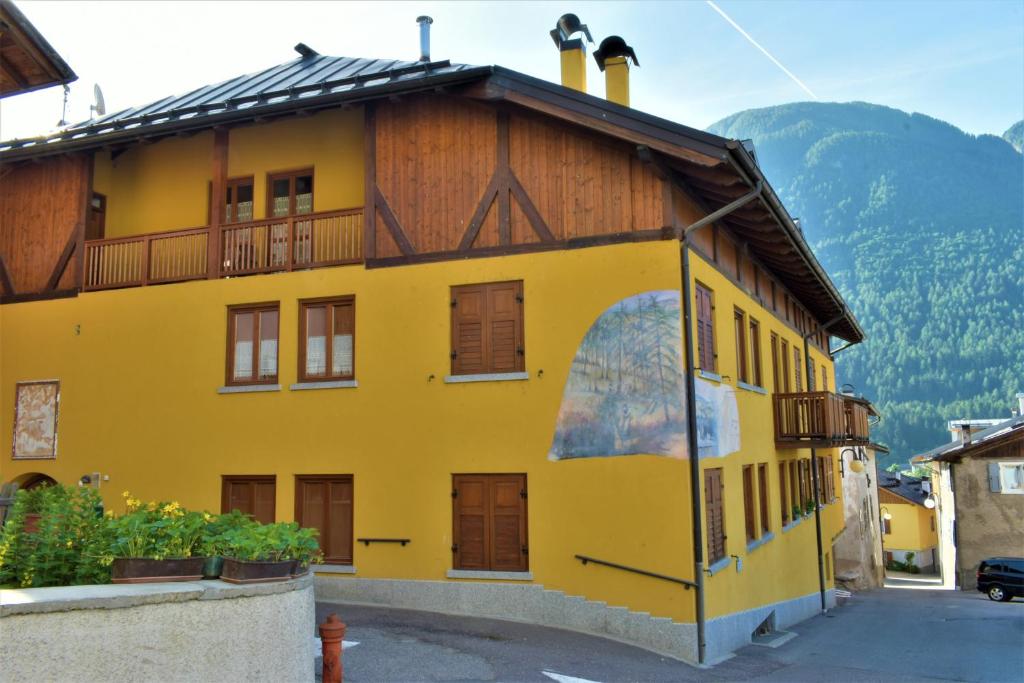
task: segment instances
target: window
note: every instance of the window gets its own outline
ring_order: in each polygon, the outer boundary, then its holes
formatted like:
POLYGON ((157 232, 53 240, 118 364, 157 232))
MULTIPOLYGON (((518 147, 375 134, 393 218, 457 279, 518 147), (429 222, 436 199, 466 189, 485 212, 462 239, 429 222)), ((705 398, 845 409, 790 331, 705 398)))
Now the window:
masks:
POLYGON ((236 510, 250 516, 256 521, 265 524, 273 523, 275 519, 276 479, 275 475, 223 475, 222 480, 222 498, 221 513, 227 513, 236 510))
POLYGON ((737 375, 740 382, 749 384, 746 338, 745 325, 746 327, 745 315, 743 311, 739 309, 734 309, 734 319, 735 339, 737 359, 737 375))
POLYGON ((295 518, 300 526, 319 530, 319 541, 325 563, 351 565, 353 556, 353 479, 351 475, 296 475, 295 518))
POLYGON ((753 384, 760 387, 764 386, 762 375, 761 360, 760 333, 759 322, 751 318, 749 321, 749 328, 751 359, 751 379, 753 384))
POLYGON ((695 287, 696 297, 697 321, 697 340, 698 362, 700 369, 712 373, 716 372, 716 355, 714 349, 714 326, 713 315, 714 309, 711 291, 699 283, 695 287))
POLYGON ((829 386, 827 370, 826 366, 823 364, 821 367, 821 373, 822 391, 829 391, 829 386))
POLYGON ((767 463, 762 463, 758 465, 758 486, 759 508, 762 534, 767 534, 770 530, 769 514, 768 487, 768 467, 767 463))
POLYGON ((812 361, 808 365, 808 391, 816 391, 816 386, 815 367, 812 361))
POLYGON ((780 353, 782 361, 782 379, 783 377, 782 387, 783 393, 789 393, 791 385, 790 380, 791 375, 790 372, 789 349, 788 343, 785 339, 781 339, 781 349, 780 353))
POLYGON ((1006 494, 1024 494, 1024 462, 1019 463, 989 463, 990 491, 1006 494))
POLYGON ((299 381, 303 382, 352 379, 354 375, 354 296, 327 299, 308 300, 300 302, 299 361, 299 381))
POLYGON ((800 351, 795 345, 793 348, 793 362, 795 373, 795 391, 799 393, 803 391, 802 386, 801 364, 800 351))
POLYGON ((936 517, 932 516, 929 518, 930 524, 930 531, 934 532, 936 530, 935 527, 935 518, 936 517))
POLYGON ((523 372, 525 368, 525 355, 523 337, 523 289, 521 281, 507 282, 451 287, 452 324, 451 329, 451 374, 458 375, 523 372))
POLYGON ((789 521, 790 505, 789 496, 787 490, 787 465, 783 462, 778 464, 779 473, 780 497, 781 519, 784 527, 789 521))
POLYGON ((801 481, 799 476, 800 470, 797 459, 789 462, 790 472, 790 492, 793 515, 793 520, 796 521, 802 514, 803 507, 801 499, 802 489, 801 481))
POLYGON ((891 520, 883 517, 882 520, 882 529, 884 535, 892 535, 892 527, 891 520))
POLYGON ((278 374, 278 331, 279 311, 277 303, 231 307, 228 311, 228 340, 227 385, 266 384, 276 384, 278 374))
POLYGON ((296 171, 280 173, 268 175, 267 210, 267 217, 280 217, 311 213, 313 209, 313 169, 303 169, 296 171))
POLYGON ((708 468, 704 472, 706 520, 707 524, 708 564, 712 564, 726 556, 725 542, 724 511, 723 497, 722 468, 708 468))
POLYGON ((224 224, 243 222, 253 221, 253 202, 254 192, 253 188, 254 182, 251 177, 228 179, 227 183, 223 219, 224 224))
POLYGON ((493 571, 527 571, 528 567, 526 474, 453 474, 453 565, 454 569, 493 571))
POLYGON ((778 346, 779 342, 778 336, 774 332, 770 334, 770 349, 772 366, 773 382, 773 391, 776 393, 781 393, 781 385, 779 363, 779 350, 778 346))
POLYGON ((91 195, 87 219, 85 240, 103 239, 105 232, 105 216, 107 199, 105 195, 95 192, 91 195))
POLYGON ((755 510, 753 472, 753 466, 747 465, 742 468, 742 474, 744 505, 746 537, 748 543, 757 539, 757 528, 755 516, 755 510))

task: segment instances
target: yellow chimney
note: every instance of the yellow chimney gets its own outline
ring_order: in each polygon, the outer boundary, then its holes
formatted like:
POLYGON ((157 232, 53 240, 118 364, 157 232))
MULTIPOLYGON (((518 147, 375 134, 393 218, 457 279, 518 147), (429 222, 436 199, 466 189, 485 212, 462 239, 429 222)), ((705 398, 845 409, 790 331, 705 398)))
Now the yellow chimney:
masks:
POLYGON ((578 17, 573 14, 565 14, 560 17, 550 34, 560 52, 561 74, 561 81, 563 86, 582 92, 586 92, 586 47, 583 38, 572 38, 575 34, 582 33, 588 42, 593 42, 587 26, 581 23, 578 17))
POLYGON ((600 69, 605 72, 606 84, 606 98, 610 101, 628 107, 630 106, 629 69, 630 58, 635 66, 639 66, 634 50, 619 36, 609 36, 603 40, 599 48, 594 55, 600 69))

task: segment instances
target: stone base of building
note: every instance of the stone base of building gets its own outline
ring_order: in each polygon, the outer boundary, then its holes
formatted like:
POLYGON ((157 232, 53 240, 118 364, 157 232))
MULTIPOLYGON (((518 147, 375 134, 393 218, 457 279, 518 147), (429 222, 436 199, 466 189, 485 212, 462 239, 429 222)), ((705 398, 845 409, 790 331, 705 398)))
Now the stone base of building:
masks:
MULTIPOLYGON (((645 612, 638 612, 531 584, 347 578, 327 575, 316 575, 315 594, 318 601, 397 608, 516 621, 576 631, 619 641, 693 664, 697 663, 696 624, 680 623, 666 617, 655 617, 645 612)), ((781 630, 820 613, 820 595, 816 592, 809 595, 711 619, 706 624, 706 662, 712 664, 727 658, 732 652, 751 643, 753 631, 768 618, 775 629, 781 630)), ((828 608, 835 606, 834 590, 825 593, 828 608)))
POLYGON ((553 590, 548 590, 536 584, 491 583, 471 581, 437 581, 347 578, 316 575, 315 594, 318 601, 381 606, 523 622, 576 631, 612 639, 696 665, 696 624, 676 622, 666 617, 656 617, 644 612, 637 612, 553 590))
MULTIPOLYGON (((709 619, 705 627, 706 653, 706 662, 713 663, 723 660, 736 650, 751 644, 754 631, 767 620, 771 630, 779 631, 822 613, 820 593, 816 592, 790 600, 760 606, 747 610, 709 619)), ((834 588, 826 591, 826 607, 830 609, 836 605, 834 588)))

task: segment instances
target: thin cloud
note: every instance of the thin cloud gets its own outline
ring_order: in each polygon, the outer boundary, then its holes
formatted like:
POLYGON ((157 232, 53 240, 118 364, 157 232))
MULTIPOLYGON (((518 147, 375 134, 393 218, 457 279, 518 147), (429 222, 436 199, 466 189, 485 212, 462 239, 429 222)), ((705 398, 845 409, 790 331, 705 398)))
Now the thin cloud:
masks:
POLYGON ((750 43, 766 56, 792 80, 815 100, 820 99, 812 90, 753 38, 728 15, 711 0, 705 2, 734 28, 750 43))

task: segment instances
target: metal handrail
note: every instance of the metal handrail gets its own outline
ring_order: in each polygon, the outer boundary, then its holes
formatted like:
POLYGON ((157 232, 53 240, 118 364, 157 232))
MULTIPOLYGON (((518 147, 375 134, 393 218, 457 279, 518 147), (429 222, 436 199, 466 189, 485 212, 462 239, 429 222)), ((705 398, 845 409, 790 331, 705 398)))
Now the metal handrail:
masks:
POLYGON ((357 542, 361 542, 368 547, 372 543, 399 543, 402 547, 411 542, 411 539, 405 538, 356 538, 357 542))
POLYGON ((618 569, 642 575, 683 585, 688 590, 692 587, 697 587, 696 583, 688 580, 669 576, 616 563, 577 554, 573 556, 584 565, 591 563, 618 569))

